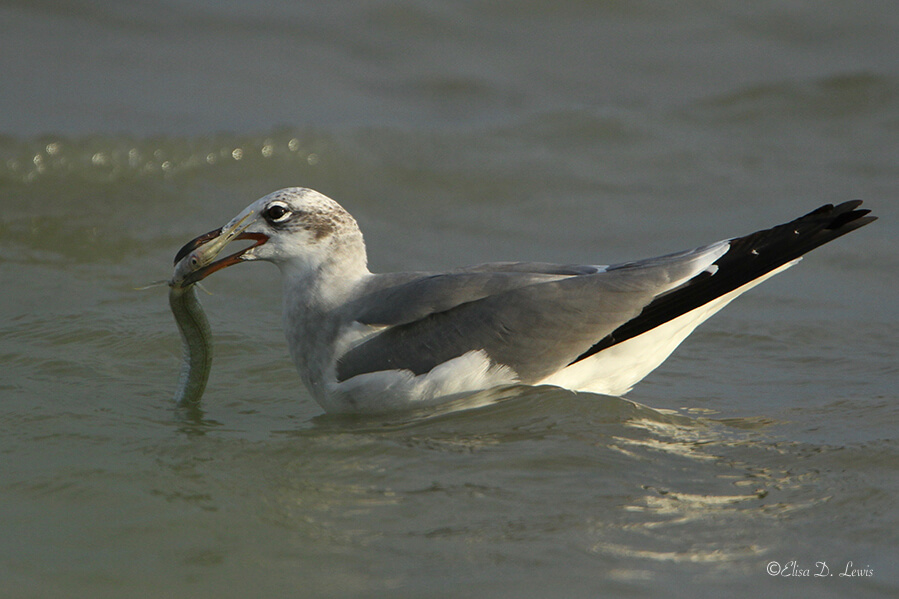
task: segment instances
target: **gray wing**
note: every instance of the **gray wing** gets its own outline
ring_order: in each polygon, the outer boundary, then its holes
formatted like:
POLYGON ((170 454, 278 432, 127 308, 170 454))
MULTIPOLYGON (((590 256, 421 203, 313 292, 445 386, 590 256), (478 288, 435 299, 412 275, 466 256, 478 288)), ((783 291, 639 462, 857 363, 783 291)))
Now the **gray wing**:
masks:
POLYGON ((448 360, 474 350, 485 350, 493 361, 513 368, 523 383, 539 380, 563 367, 621 325, 636 316, 653 298, 701 272, 728 248, 726 241, 715 245, 645 261, 611 267, 571 266, 525 263, 494 263, 438 275, 426 275, 395 285, 385 284, 357 299, 354 320, 364 324, 386 326, 385 330, 347 351, 337 361, 337 377, 340 382, 364 373, 403 368, 419 375, 448 360))
POLYGON ((447 273, 433 274, 420 274, 394 284, 393 275, 379 275, 361 297, 350 306, 349 311, 355 321, 368 325, 391 326, 408 324, 455 307, 514 289, 560 279, 564 275, 502 271, 469 271, 461 270, 447 273))
POLYGON ((825 243, 876 220, 856 200, 835 206, 828 204, 786 224, 685 252, 606 267, 586 267, 520 263, 493 263, 440 275, 406 275, 403 279, 378 278, 370 293, 362 296, 347 320, 386 326, 384 330, 346 352, 337 362, 338 379, 342 381, 363 373, 394 369, 408 369, 417 374, 426 373, 439 364, 473 350, 485 350, 493 361, 513 368, 524 383, 537 381, 565 366, 653 328, 763 276, 825 243))
POLYGON ((604 267, 561 265, 543 263, 503 262, 484 264, 443 273, 407 273, 377 276, 349 310, 354 320, 363 324, 374 325, 399 325, 413 322, 432 314, 442 312, 463 304, 522 287, 579 275, 594 274, 604 267))

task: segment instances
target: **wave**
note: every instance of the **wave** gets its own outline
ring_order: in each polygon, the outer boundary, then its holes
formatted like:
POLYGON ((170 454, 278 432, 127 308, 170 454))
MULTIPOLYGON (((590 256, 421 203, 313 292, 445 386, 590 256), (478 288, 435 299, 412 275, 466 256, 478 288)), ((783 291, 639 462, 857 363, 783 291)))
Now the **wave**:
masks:
POLYGON ((269 163, 315 166, 329 141, 326 136, 296 131, 283 131, 262 135, 231 135, 227 134, 190 138, 167 137, 141 138, 130 136, 97 136, 71 137, 47 135, 23 140, 10 137, 0 138, 0 182, 16 182, 27 183, 42 179, 70 178, 100 182, 139 178, 164 178, 188 173, 225 169, 234 164, 250 164, 256 167, 269 163))

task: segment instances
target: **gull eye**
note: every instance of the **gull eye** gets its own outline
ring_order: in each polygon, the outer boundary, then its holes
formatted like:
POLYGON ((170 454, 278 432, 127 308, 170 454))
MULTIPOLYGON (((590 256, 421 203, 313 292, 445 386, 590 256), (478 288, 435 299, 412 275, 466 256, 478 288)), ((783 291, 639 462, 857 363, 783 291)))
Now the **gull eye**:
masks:
POLYGON ((290 215, 290 210, 280 204, 273 204, 264 211, 263 215, 268 221, 273 223, 285 220, 290 215))

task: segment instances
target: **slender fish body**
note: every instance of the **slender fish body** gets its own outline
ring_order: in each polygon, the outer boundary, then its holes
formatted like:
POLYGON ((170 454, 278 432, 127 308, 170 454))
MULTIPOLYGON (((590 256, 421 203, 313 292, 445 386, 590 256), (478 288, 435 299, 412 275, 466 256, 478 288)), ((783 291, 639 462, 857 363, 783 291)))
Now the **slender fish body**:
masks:
POLYGON ((178 405, 197 405, 203 394, 210 374, 213 356, 210 324, 196 294, 195 285, 191 284, 183 287, 176 284, 170 284, 169 303, 177 325, 182 342, 182 358, 180 375, 174 398, 178 405))
POLYGON ((181 337, 182 345, 181 371, 174 397, 176 403, 183 406, 194 406, 198 405, 205 389, 211 369, 212 361, 212 339, 211 330, 208 320, 196 294, 196 285, 188 280, 189 275, 210 261, 212 256, 198 248, 177 261, 169 285, 169 304, 181 337))
POLYGON ((212 335, 208 320, 196 294, 196 282, 201 278, 198 274, 214 265, 213 261, 225 246, 247 227, 242 223, 251 216, 251 212, 225 230, 214 232, 214 235, 204 236, 188 244, 177 253, 172 278, 166 282, 170 286, 169 303, 182 340, 182 358, 181 371, 174 397, 177 404, 184 406, 197 406, 202 398, 211 370, 212 360, 212 335))

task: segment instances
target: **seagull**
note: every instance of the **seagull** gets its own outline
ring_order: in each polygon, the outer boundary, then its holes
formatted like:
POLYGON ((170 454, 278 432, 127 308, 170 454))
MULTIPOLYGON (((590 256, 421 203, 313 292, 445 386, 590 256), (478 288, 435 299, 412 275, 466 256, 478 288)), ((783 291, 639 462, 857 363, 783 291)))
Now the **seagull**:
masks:
POLYGON ((253 244, 224 258, 203 264, 187 275, 186 284, 198 282, 214 272, 242 262, 265 260, 279 266, 283 282, 283 321, 290 353, 302 380, 315 400, 329 413, 373 413, 437 405, 484 390, 513 385, 549 385, 574 391, 620 396, 658 367, 697 326, 750 288, 798 263, 803 254, 875 220, 858 200, 823 206, 784 225, 664 256, 606 266, 553 264, 536 262, 494 262, 442 272, 370 273, 363 236, 354 218, 335 201, 314 190, 296 187, 278 190, 255 201, 222 228, 198 237, 182 247, 175 261, 210 243, 223 247, 237 238, 253 244))

